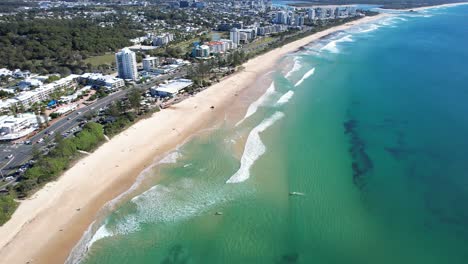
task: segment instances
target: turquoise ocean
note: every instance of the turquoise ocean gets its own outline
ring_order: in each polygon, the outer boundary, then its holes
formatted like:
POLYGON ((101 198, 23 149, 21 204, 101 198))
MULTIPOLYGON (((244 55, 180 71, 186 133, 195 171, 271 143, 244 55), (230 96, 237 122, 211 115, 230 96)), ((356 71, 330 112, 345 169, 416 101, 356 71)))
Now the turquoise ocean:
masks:
POLYGON ((438 8, 415 13, 402 12, 375 22, 334 34, 285 57, 268 77, 271 84, 263 95, 249 107, 244 120, 225 120, 219 125, 199 133, 144 173, 144 182, 93 224, 70 256, 68 263, 100 264, 105 263, 159 263, 163 264, 260 263, 382 264, 388 263, 435 264, 467 264, 468 258, 468 5, 449 8, 438 8))

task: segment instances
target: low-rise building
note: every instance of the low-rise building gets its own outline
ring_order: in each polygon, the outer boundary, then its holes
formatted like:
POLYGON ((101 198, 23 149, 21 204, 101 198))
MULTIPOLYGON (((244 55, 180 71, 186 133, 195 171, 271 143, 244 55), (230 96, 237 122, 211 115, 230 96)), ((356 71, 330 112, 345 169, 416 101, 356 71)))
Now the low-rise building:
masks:
POLYGON ((112 91, 116 90, 125 86, 125 83, 123 79, 114 77, 109 75, 104 75, 97 73, 85 73, 79 77, 82 82, 83 80, 86 84, 95 86, 104 87, 112 91))
POLYGON ((188 87, 189 87, 194 84, 191 80, 187 79, 175 79, 177 80, 172 80, 164 84, 158 85, 160 86, 153 87, 149 90, 152 96, 167 97, 172 97, 176 95, 188 87))
POLYGON ((153 45, 156 46, 162 46, 166 45, 170 42, 174 40, 174 35, 171 33, 167 33, 155 37, 154 39, 153 37, 153 45))
POLYGON ((144 71, 151 72, 159 66, 159 58, 155 57, 149 57, 149 56, 143 59, 143 67, 144 71))
POLYGON ((18 139, 25 136, 29 134, 38 128, 38 119, 36 115, 32 113, 28 113, 15 116, 0 116, 0 141, 8 141, 18 139))

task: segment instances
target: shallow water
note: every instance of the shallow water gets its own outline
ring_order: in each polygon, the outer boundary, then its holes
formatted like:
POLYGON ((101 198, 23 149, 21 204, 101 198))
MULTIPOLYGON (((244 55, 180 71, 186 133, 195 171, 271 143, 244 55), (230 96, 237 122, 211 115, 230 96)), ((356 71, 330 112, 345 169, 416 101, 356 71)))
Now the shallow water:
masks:
POLYGON ((468 7, 438 9, 419 14, 405 14, 348 30, 308 46, 305 50, 285 58, 281 65, 290 65, 290 72, 280 69, 273 75, 274 91, 270 90, 236 127, 237 120, 228 120, 219 128, 199 134, 153 170, 154 185, 121 205, 105 219, 82 263, 393 263, 468 263, 468 139, 468 85, 468 7), (288 195, 298 191, 305 195, 288 195))

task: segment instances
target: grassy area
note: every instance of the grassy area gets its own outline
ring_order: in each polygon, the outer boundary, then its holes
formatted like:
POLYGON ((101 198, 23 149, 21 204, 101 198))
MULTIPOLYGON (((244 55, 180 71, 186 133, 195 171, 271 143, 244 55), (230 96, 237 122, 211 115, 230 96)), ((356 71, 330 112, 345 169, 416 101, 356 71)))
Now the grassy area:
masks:
POLYGON ((174 44, 171 45, 171 47, 175 48, 180 47, 183 51, 183 53, 191 52, 192 48, 192 44, 195 42, 199 42, 201 38, 197 37, 196 38, 192 38, 192 39, 181 42, 174 44))
POLYGON ((260 46, 274 41, 276 40, 275 38, 268 36, 255 40, 254 42, 248 44, 248 48, 253 49, 255 49, 260 46))
POLYGON ((85 59, 85 63, 90 63, 94 66, 98 66, 104 64, 113 64, 111 63, 115 61, 115 54, 104 54, 106 55, 95 56, 85 59))
POLYGON ((221 31, 212 31, 210 34, 211 38, 213 38, 213 35, 218 35, 220 39, 229 39, 230 35, 229 32, 221 31))
POLYGON ((0 196, 0 226, 7 222, 11 217, 11 216, 17 208, 18 204, 11 195, 3 195, 5 196, 0 196))

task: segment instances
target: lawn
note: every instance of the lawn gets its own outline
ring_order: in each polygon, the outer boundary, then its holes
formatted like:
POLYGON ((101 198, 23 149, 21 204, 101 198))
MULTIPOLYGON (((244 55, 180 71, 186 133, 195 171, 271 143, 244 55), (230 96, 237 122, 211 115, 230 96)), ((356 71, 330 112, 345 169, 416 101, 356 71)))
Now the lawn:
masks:
POLYGON ((85 59, 85 63, 90 63, 94 66, 98 66, 104 64, 113 64, 111 63, 115 61, 115 54, 114 54, 110 53, 112 54, 108 54, 97 56, 95 56, 85 59))

